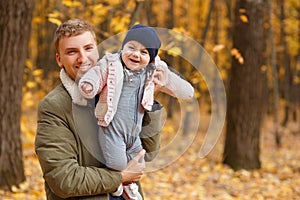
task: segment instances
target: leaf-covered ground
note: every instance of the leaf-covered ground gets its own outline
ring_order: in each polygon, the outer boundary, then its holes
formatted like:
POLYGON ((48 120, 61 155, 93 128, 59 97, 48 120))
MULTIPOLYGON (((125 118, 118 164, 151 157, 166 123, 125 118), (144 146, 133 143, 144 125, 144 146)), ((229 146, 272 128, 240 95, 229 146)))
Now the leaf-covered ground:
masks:
POLYGON ((201 143, 201 137, 197 137, 189 149, 175 162, 169 166, 153 173, 150 173, 143 177, 144 192, 147 199, 187 199, 220 200, 235 200, 240 199, 245 200, 276 199, 281 200, 300 199, 300 133, 298 132, 293 134, 289 129, 282 130, 282 148, 278 149, 276 148, 273 135, 271 131, 272 126, 270 125, 263 130, 261 138, 261 158, 262 168, 258 170, 248 171, 244 170, 234 171, 230 168, 222 164, 223 138, 222 136, 217 145, 207 158, 201 160, 198 156, 201 143))
MULTIPOLYGON (((202 142, 202 138, 201 134, 197 135, 188 149, 171 164, 156 171, 150 172, 143 176, 142 181, 145 198, 150 200, 171 199, 181 200, 182 199, 224 200, 237 199, 247 200, 258 199, 276 199, 281 200, 300 199, 300 136, 299 129, 293 132, 290 128, 281 130, 282 138, 282 146, 279 150, 275 146, 271 122, 265 125, 262 131, 261 140, 261 155, 262 169, 251 171, 242 170, 238 171, 233 171, 229 167, 222 164, 223 139, 224 135, 221 136, 213 151, 205 159, 200 159, 198 155, 202 142)), ((42 177, 38 162, 34 154, 32 145, 24 145, 24 158, 25 170, 27 181, 18 188, 13 186, 14 192, 7 192, 0 189, 0 199, 7 200, 21 199, 24 200, 45 200, 45 196, 42 177)), ((162 147, 172 140, 173 135, 168 132, 172 132, 172 128, 166 124, 163 137, 162 147)), ((182 151, 179 144, 177 149, 171 149, 165 154, 175 155, 182 151)), ((187 136, 180 141, 185 142, 187 136)))

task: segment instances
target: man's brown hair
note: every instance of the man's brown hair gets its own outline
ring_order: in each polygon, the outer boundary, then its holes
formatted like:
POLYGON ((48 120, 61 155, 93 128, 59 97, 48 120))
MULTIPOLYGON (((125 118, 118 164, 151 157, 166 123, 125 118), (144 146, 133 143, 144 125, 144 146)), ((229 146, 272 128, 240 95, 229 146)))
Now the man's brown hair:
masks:
POLYGON ((89 23, 84 20, 80 19, 70 19, 70 20, 63 22, 56 30, 54 36, 54 42, 57 54, 58 52, 58 48, 60 39, 64 37, 68 37, 75 36, 79 35, 87 31, 90 31, 92 34, 96 42, 96 36, 94 31, 92 27, 89 23))

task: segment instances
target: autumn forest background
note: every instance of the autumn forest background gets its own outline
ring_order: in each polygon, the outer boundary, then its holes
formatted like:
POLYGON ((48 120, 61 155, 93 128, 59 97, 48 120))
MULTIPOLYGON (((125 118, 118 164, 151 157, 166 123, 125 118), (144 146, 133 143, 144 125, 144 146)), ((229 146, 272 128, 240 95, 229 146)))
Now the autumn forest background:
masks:
MULTIPOLYGON (((0 74, 0 199, 46 199, 41 171, 34 150, 37 107, 39 101, 59 83, 59 68, 56 63, 53 41, 53 34, 57 26, 64 21, 71 18, 82 18, 93 24, 99 43, 117 34, 123 33, 136 23, 168 29, 174 34, 178 41, 166 40, 159 54, 171 67, 191 82, 195 89, 195 101, 182 103, 171 97, 161 94, 157 98, 166 109, 161 145, 163 150, 161 158, 156 163, 160 168, 144 175, 142 181, 145 199, 296 199, 300 199, 300 4, 299 0, 184 0, 38 0, 0 0, 0 74), (213 115, 220 122, 225 118, 219 134, 215 133, 216 144, 212 143, 213 148, 205 158, 200 156, 206 135, 212 122, 213 115), (194 50, 188 43, 187 37, 203 47, 201 51, 194 50), (222 81, 221 86, 212 77, 210 83, 205 76, 206 72, 213 77, 219 76, 222 81), (224 86, 226 97, 219 92, 224 86), (204 54, 211 65, 205 65, 204 54), (200 60, 196 67, 191 60, 200 60), (216 66, 217 72, 211 69, 216 66), (190 60, 186 59, 185 52, 190 60)), ((100 53, 113 50, 112 45, 105 49, 100 49, 100 53)))

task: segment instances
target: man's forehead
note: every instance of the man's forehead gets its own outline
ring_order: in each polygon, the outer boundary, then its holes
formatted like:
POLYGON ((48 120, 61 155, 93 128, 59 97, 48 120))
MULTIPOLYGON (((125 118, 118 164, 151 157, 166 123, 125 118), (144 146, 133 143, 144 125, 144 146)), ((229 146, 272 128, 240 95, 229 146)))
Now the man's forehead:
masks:
POLYGON ((95 39, 91 33, 90 32, 86 32, 84 33, 79 35, 73 36, 64 36, 60 39, 59 44, 60 48, 65 48, 63 49, 70 48, 79 48, 83 46, 92 45, 96 43, 95 39))

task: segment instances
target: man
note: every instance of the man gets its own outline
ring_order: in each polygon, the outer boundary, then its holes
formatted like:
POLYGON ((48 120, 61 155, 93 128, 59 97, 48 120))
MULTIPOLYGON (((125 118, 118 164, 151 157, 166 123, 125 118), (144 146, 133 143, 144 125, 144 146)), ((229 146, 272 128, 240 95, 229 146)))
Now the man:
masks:
POLYGON ((161 125, 161 107, 157 104, 153 106, 153 111, 146 114, 144 118, 144 126, 142 130, 149 138, 142 138, 143 150, 131 161, 127 165, 126 169, 121 172, 113 171, 106 168, 101 162, 101 154, 97 140, 97 124, 94 114, 94 110, 95 102, 86 100, 79 94, 77 82, 80 77, 97 62, 99 55, 97 49, 95 33, 90 25, 83 20, 73 19, 61 24, 56 30, 54 39, 56 50, 56 58, 58 65, 62 68, 60 74, 61 83, 42 100, 39 105, 38 114, 37 134, 35 144, 35 149, 43 172, 43 176, 45 180, 45 187, 48 200, 75 199, 108 199, 108 193, 112 193, 116 191, 119 185, 123 182, 138 181, 141 177, 145 168, 144 163, 137 162, 144 156, 146 150, 146 159, 151 160, 157 153, 159 149, 159 145, 161 125))

